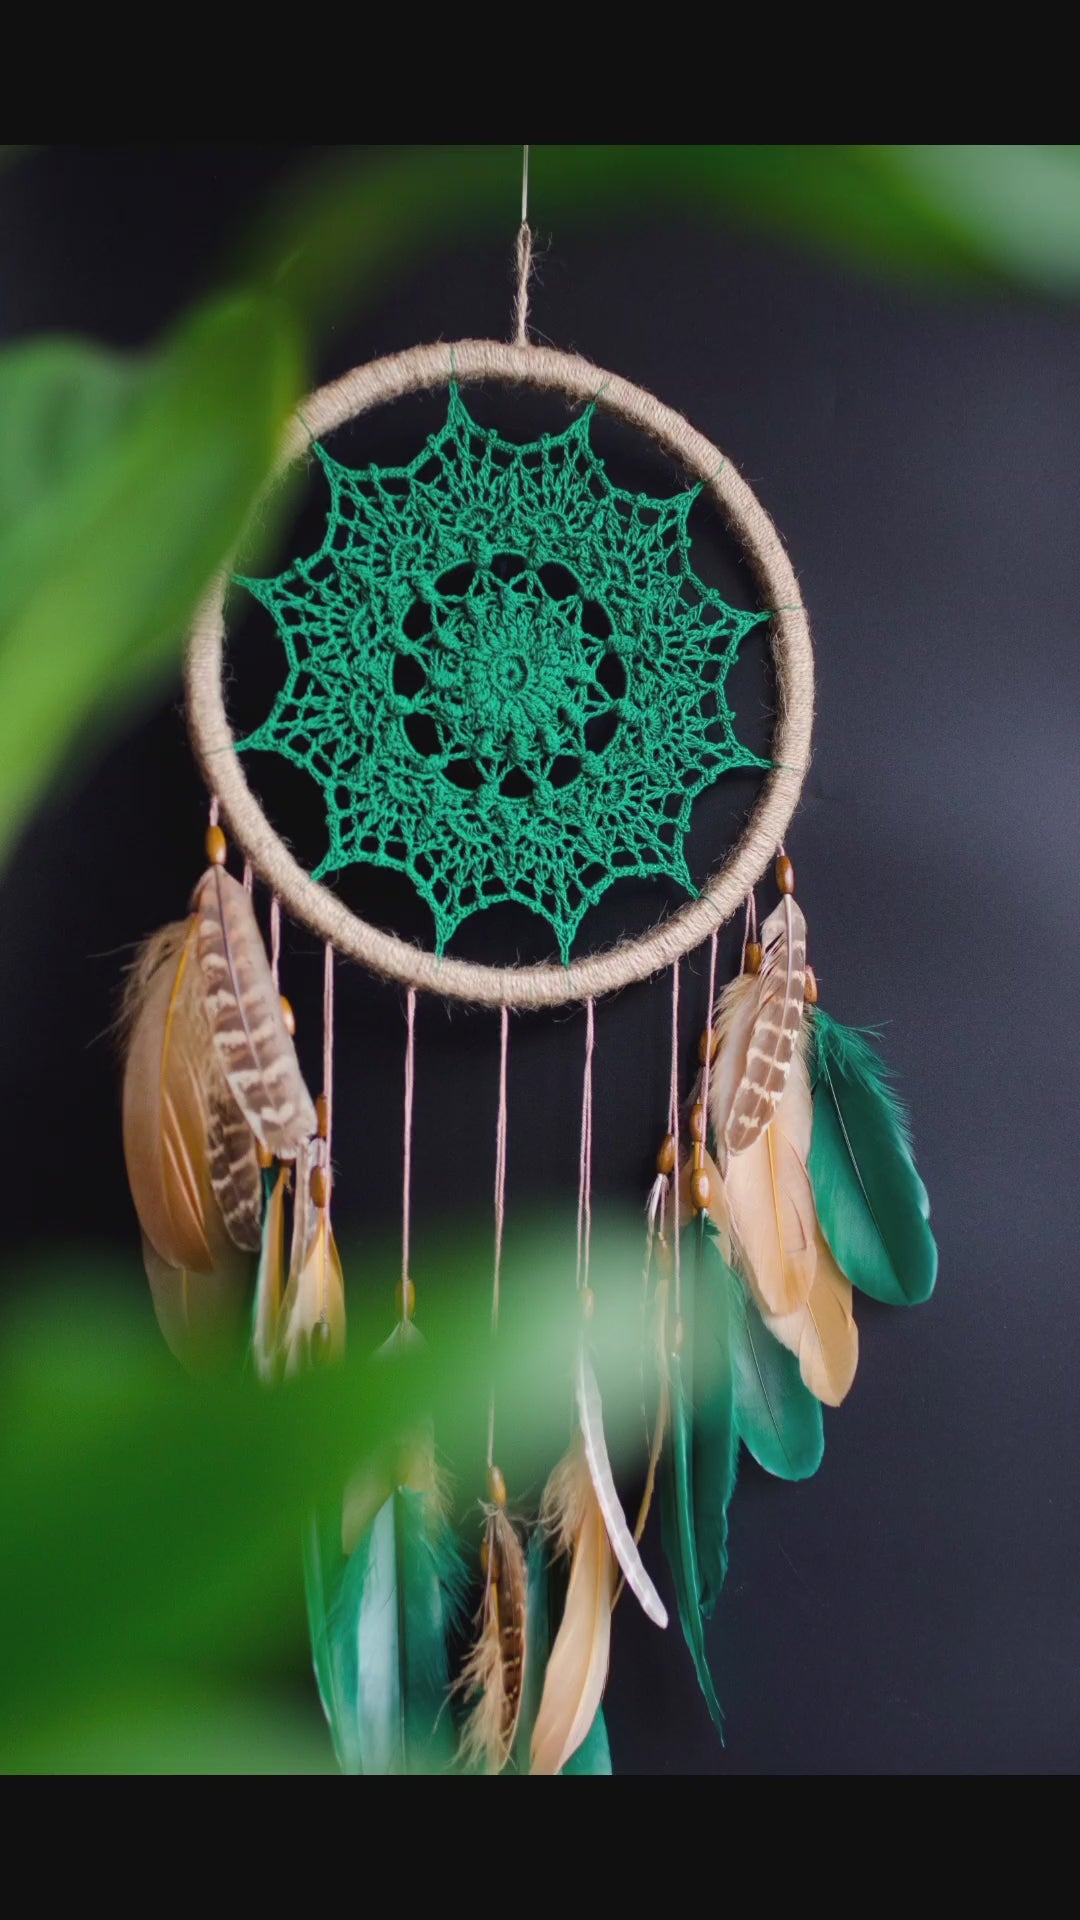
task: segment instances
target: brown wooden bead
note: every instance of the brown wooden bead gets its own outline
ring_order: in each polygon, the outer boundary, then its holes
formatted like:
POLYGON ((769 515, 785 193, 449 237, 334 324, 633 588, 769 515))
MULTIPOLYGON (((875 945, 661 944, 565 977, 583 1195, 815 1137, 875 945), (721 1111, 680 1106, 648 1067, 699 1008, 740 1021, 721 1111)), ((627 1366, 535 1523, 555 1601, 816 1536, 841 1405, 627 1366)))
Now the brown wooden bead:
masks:
POLYGON ((593 1319, 595 1311, 595 1296, 591 1288, 585 1286, 580 1291, 580 1308, 583 1320, 587 1323, 593 1319))
POLYGON ((286 1030, 290 1037, 294 1037, 296 1032, 296 1024, 295 1015, 290 1002, 286 996, 282 995, 280 1001, 282 1017, 286 1030))
POLYGON ((757 941, 747 942, 744 957, 743 971, 748 974, 756 974, 760 972, 763 958, 763 948, 757 941))
POLYGON ((274 1154, 260 1143, 256 1141, 256 1154, 258 1165, 265 1171, 270 1169, 274 1163, 274 1154))
POLYGON ((700 1064, 705 1065, 707 1058, 710 1064, 715 1061, 719 1046, 719 1036, 712 1027, 704 1029, 699 1039, 698 1054, 700 1064))
POLYGON ((657 1157, 657 1170, 660 1175, 669 1176, 675 1169, 676 1151, 674 1136, 668 1133, 663 1138, 657 1157))
POLYGON ((488 1468, 487 1479, 488 1497, 492 1504, 499 1508, 505 1508, 507 1501, 507 1491, 505 1479, 500 1468, 494 1464, 488 1468))
POLYGON ((704 1142, 706 1138, 706 1118, 704 1106, 700 1102, 695 1104, 691 1111, 689 1126, 692 1140, 696 1142, 704 1142))
POLYGON ((704 1211, 708 1206, 711 1190, 709 1176, 702 1168, 695 1168, 691 1175, 690 1188, 690 1196, 693 1204, 698 1212, 704 1211))
POLYGON ((794 894, 795 888, 795 878, 793 865, 789 857, 785 854, 780 854, 777 859, 775 867, 775 877, 777 887, 781 894, 794 894))
POLYGON ((705 1146, 704 1142, 698 1141, 694 1143, 692 1150, 692 1166, 696 1169, 700 1169, 704 1167, 705 1155, 705 1146))
POLYGON ((312 1171, 310 1181, 310 1188, 311 1198, 314 1204, 321 1209, 327 1206, 330 1194, 330 1178, 328 1170, 321 1166, 316 1166, 312 1171))
POLYGON ((416 1293, 414 1284, 409 1277, 398 1283, 395 1296, 398 1314, 400 1319, 407 1321, 412 1319, 415 1309, 416 1293))
POLYGON ((315 1105, 316 1111, 318 1137, 324 1140, 328 1138, 329 1126, 329 1105, 325 1092, 317 1096, 315 1105))
POLYGON ((210 864, 218 866, 225 864, 227 853, 227 843, 225 834, 219 825, 215 824, 208 827, 205 836, 205 848, 206 856, 210 864))
POLYGON ((805 971, 804 994, 804 1000, 806 1005, 813 1006, 818 1005, 819 995, 818 983, 813 967, 807 964, 805 971))

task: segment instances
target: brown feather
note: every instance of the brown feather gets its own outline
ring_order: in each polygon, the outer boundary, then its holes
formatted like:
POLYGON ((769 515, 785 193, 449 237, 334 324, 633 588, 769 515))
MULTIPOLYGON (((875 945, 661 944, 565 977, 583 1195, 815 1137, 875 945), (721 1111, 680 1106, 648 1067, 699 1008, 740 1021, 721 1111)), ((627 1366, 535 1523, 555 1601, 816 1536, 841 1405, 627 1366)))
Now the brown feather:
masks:
POLYGON ((209 869, 197 887, 198 951, 211 1030, 226 1081, 251 1131, 267 1150, 289 1160, 316 1131, 315 1109, 301 1075, 293 1043, 285 1027, 278 990, 274 983, 251 900, 244 887, 218 866, 209 869))
POLYGON ((562 1553, 571 1555, 571 1568, 562 1620, 549 1658, 531 1745, 530 1774, 557 1776, 588 1735, 603 1694, 609 1663, 614 1560, 579 1435, 570 1451, 551 1476, 542 1498, 541 1521, 554 1536, 562 1553))
POLYGON ((208 1090, 209 1115, 208 1120, 207 1153, 211 1185, 227 1231, 234 1244, 247 1251, 259 1251, 262 1237, 263 1186, 254 1137, 225 1082, 207 1030, 208 1058, 213 1063, 208 1090))
POLYGON ((290 1273, 280 1316, 282 1366, 288 1376, 309 1361, 319 1362, 341 1356, 345 1340, 345 1294, 340 1258, 325 1208, 314 1207, 309 1198, 310 1150, 306 1142, 301 1146, 297 1166, 290 1273))
POLYGON ((525 1556, 516 1531, 503 1509, 489 1508, 485 1533, 486 1570, 480 1634, 465 1663, 457 1686, 475 1700, 462 1732, 461 1756, 468 1767, 483 1766, 487 1774, 499 1774, 510 1758, 519 1721, 525 1672, 527 1574, 525 1556))
POLYGON ((142 1244, 143 1259, 158 1323, 167 1344, 178 1360, 191 1372, 214 1371, 233 1362, 241 1349, 246 1321, 251 1262, 222 1235, 216 1250, 217 1259, 212 1271, 202 1272, 173 1268, 160 1257, 144 1232, 142 1244))
POLYGON ((785 1089, 803 1025, 806 964, 806 923, 801 910, 790 895, 786 895, 762 927, 763 963, 757 976, 741 976, 726 988, 715 1018, 722 1042, 710 1091, 714 1136, 722 1155, 747 1152, 772 1120, 785 1089))
POLYGON ((127 1035, 123 1096, 123 1134, 125 1158, 134 1204, 146 1237, 168 1268, 208 1273, 214 1264, 208 1215, 214 1209, 207 1162, 206 1032, 195 952, 196 925, 193 919, 166 927, 146 943, 133 970, 127 993, 124 1017, 127 1035))

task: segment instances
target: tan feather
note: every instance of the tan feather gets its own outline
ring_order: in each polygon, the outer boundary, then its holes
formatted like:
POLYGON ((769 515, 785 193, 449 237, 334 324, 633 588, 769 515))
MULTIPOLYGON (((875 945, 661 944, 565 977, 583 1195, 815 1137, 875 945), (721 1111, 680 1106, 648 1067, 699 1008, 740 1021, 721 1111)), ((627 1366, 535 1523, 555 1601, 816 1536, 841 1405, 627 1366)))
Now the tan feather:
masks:
POLYGON ((576 1399, 580 1431, 590 1474, 612 1550, 627 1582, 649 1619, 660 1628, 667 1628, 667 1612, 639 1553, 636 1539, 631 1533, 616 1489, 605 1437, 599 1385, 583 1340, 578 1355, 576 1399))
POLYGON ((524 1551, 513 1525, 502 1508, 488 1508, 485 1535, 485 1585, 480 1617, 480 1633, 466 1660, 457 1687, 475 1701, 462 1730, 461 1752, 464 1763, 494 1776, 502 1771, 511 1755, 520 1714, 525 1673, 527 1572, 524 1551))
POLYGON ((723 1155, 747 1152, 770 1123, 783 1096, 803 1025, 806 964, 806 923, 801 910, 791 895, 785 895, 762 927, 763 961, 757 976, 739 976, 722 994, 716 1021, 722 1040, 709 1094, 714 1136, 723 1155))
POLYGON ((289 1160, 316 1131, 315 1109, 301 1075, 293 1043, 285 1027, 280 1003, 249 894, 222 867, 209 868, 196 890, 195 907, 198 924, 198 951, 211 1030, 226 1081, 251 1131, 268 1151, 289 1160))
POLYGON ((339 1357, 345 1347, 345 1303, 343 1275, 339 1255, 325 1208, 317 1208, 311 1203, 309 1193, 310 1150, 305 1142, 298 1154, 290 1273, 281 1312, 281 1365, 286 1375, 293 1375, 304 1364, 339 1357))
POLYGON ((206 1035, 201 988, 195 957, 196 923, 193 919, 166 927, 145 944, 133 970, 126 996, 124 1019, 128 1034, 123 1089, 123 1142, 131 1193, 144 1232, 161 1261, 170 1268, 207 1273, 214 1265, 207 1214, 213 1206, 207 1160, 208 1105, 206 1089, 206 1035))
POLYGON ((207 1160, 211 1185, 227 1231, 234 1244, 248 1251, 259 1251, 262 1243, 263 1186, 254 1137, 225 1081, 206 1026, 206 1039, 209 1067, 207 1088, 208 1108, 207 1160))
POLYGON ((285 1200, 290 1178, 288 1167, 281 1166, 266 1206, 266 1215, 262 1230, 261 1249, 257 1276, 252 1339, 252 1357, 257 1376, 269 1385, 278 1378, 280 1356, 278 1344, 285 1277, 285 1200))
POLYGON ((810 1391, 827 1406, 840 1406, 853 1383, 858 1361, 858 1333, 852 1313, 852 1286, 837 1265, 818 1228, 816 1268, 810 1294, 801 1309, 787 1315, 765 1315, 768 1330, 798 1357, 803 1381, 810 1391))
POLYGON ((144 1233, 142 1243, 143 1261, 159 1326, 172 1353, 191 1372, 215 1370, 232 1362, 240 1349, 247 1308, 251 1261, 222 1235, 216 1250, 217 1264, 207 1273, 174 1268, 162 1259, 144 1233))
POLYGON ((603 1694, 609 1663, 611 1612, 615 1563, 579 1435, 569 1453, 551 1475, 543 1497, 540 1522, 556 1537, 560 1551, 571 1555, 571 1568, 562 1620, 548 1661, 541 1700, 532 1736, 530 1774, 556 1776, 588 1735, 603 1694))
POLYGON ((809 1294, 817 1258, 817 1217, 807 1165, 812 1124, 811 1095, 803 1051, 799 1048, 773 1121, 746 1152, 729 1155, 723 1184, 741 1264, 763 1312, 780 1315, 791 1313, 803 1306, 809 1294))

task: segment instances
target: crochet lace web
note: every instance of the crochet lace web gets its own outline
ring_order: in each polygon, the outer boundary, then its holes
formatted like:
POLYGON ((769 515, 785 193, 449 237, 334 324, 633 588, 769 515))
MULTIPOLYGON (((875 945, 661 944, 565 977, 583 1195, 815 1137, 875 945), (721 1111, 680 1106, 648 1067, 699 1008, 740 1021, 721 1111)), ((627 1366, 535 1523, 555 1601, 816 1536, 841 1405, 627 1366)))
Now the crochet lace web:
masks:
POLYGON ((238 747, 279 753, 311 775, 325 794, 330 847, 314 878, 357 862, 407 873, 433 914, 439 954, 466 917, 498 902, 519 902, 550 921, 565 961, 583 914, 620 877, 667 875, 693 894, 683 843, 694 798, 729 768, 765 766, 736 736, 724 684, 744 635, 769 613, 733 610, 695 576, 686 519, 700 486, 666 499, 634 494, 615 486, 590 442, 591 406, 563 431, 519 446, 476 424, 454 385, 445 422, 408 466, 349 469, 315 446, 331 491, 325 538, 319 551, 272 578, 241 582, 273 615, 287 655, 287 677, 266 721, 238 747))

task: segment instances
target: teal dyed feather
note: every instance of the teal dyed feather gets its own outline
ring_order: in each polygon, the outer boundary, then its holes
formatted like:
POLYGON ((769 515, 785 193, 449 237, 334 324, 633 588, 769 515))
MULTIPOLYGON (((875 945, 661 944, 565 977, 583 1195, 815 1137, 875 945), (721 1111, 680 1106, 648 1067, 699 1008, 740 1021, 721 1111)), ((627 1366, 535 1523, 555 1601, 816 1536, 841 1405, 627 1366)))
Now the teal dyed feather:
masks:
MULTIPOLYGON (((684 1378, 681 1355, 669 1349, 670 1429, 662 1460, 661 1511, 663 1546, 672 1571, 681 1625, 711 1717, 722 1732, 722 1713, 708 1664, 700 1605, 701 1579, 696 1548, 692 1405, 684 1378)), ((692 1351, 692 1287, 683 1284, 684 1350, 692 1351)))
POLYGON ((777 1341, 767 1329, 756 1306, 736 1274, 729 1272, 731 1294, 730 1323, 735 1425, 738 1436, 762 1469, 785 1480, 796 1481, 810 1477, 820 1465, 824 1449, 822 1405, 802 1381, 798 1357, 777 1341))
POLYGON ((306 1561, 315 1667, 339 1762, 345 1774, 426 1774, 446 1771, 454 1759, 455 1734, 447 1703, 450 1681, 447 1643, 463 1597, 466 1576, 456 1542, 431 1495, 399 1486, 380 1508, 346 1562, 328 1534, 310 1536, 306 1561))
POLYGON ((919 1304, 930 1296, 937 1276, 937 1249, 929 1224, 929 1200, 912 1158, 907 1116, 887 1078, 886 1069, 864 1035, 841 1025, 816 1008, 812 1016, 812 1069, 814 1122, 809 1167, 821 1227, 840 1268, 859 1290, 889 1305, 919 1304))
MULTIPOLYGON (((527 1653, 523 1691, 513 1757, 514 1771, 528 1774, 533 1730, 541 1701, 547 1664, 553 1638, 551 1597, 552 1571, 547 1545, 541 1530, 537 1527, 530 1540, 527 1562, 527 1653)), ((561 1771, 561 1776, 612 1775, 610 1750, 602 1708, 598 1709, 591 1728, 584 1741, 561 1771)))
POLYGON ((731 1332, 731 1289, 734 1278, 704 1213, 694 1232, 697 1242, 693 1343, 693 1509, 701 1610, 708 1617, 712 1616, 728 1568, 728 1508, 736 1480, 738 1440, 735 1428, 731 1332))

